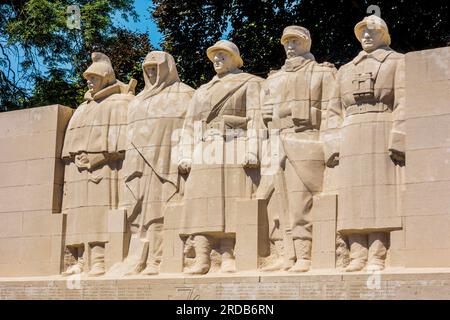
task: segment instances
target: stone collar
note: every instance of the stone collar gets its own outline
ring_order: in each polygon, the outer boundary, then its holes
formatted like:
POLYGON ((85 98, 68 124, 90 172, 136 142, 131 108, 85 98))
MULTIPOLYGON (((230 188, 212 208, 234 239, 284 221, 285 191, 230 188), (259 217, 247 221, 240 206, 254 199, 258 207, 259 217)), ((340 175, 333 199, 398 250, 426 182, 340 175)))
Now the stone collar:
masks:
POLYGON ((372 58, 380 62, 382 62, 386 59, 388 55, 392 53, 393 51, 390 47, 386 46, 377 49, 370 53, 365 52, 367 51, 362 51, 354 58, 352 62, 356 65, 366 58, 372 58))

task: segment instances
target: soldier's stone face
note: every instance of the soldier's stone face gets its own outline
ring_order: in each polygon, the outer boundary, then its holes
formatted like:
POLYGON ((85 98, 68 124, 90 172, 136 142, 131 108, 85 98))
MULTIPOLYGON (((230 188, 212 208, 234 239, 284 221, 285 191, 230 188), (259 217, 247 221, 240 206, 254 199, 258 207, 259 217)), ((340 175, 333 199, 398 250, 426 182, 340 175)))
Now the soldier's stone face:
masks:
POLYGON ((371 52, 375 50, 384 45, 383 38, 383 34, 381 30, 374 28, 368 28, 366 27, 362 29, 360 39, 363 50, 367 52, 371 52))
POLYGON ((227 73, 237 68, 237 66, 232 57, 227 51, 223 50, 218 50, 213 53, 213 65, 215 70, 218 75, 227 73))
POLYGON ((101 90, 103 87, 103 80, 101 76, 93 74, 90 74, 86 76, 86 78, 89 90, 92 93, 90 94, 94 94, 101 90))
POLYGON ((286 55, 288 59, 296 57, 302 55, 306 53, 306 51, 300 39, 296 37, 289 37, 284 44, 286 55))
POLYGON ((151 83, 153 84, 156 82, 157 76, 157 64, 152 64, 145 66, 145 68, 144 69, 151 83))

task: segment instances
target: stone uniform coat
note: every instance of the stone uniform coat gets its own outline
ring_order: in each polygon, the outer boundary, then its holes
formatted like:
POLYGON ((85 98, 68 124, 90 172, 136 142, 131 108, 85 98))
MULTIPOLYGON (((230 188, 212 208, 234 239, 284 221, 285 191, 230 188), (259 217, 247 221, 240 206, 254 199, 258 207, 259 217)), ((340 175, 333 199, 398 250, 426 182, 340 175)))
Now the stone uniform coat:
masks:
POLYGON ((108 228, 108 213, 110 209, 117 209, 119 198, 119 188, 124 184, 119 175, 126 146, 127 107, 134 95, 121 93, 122 84, 118 82, 100 91, 77 108, 69 123, 66 133, 62 155, 66 163, 64 184, 63 207, 63 213, 67 214, 66 245, 77 245, 95 242, 105 242, 109 241, 108 228), (91 161, 91 170, 81 169, 76 165, 76 157, 84 153, 91 161))
POLYGON ((389 149, 404 152, 404 111, 405 105, 404 82, 404 56, 387 47, 382 47, 369 54, 363 51, 352 61, 339 69, 335 90, 335 98, 330 105, 327 122, 328 140, 326 144, 327 157, 336 152, 340 152, 339 175, 339 209, 337 227, 339 232, 384 231, 402 228, 399 207, 401 179, 403 168, 394 165, 389 156, 389 149))
POLYGON ((250 198, 254 181, 258 170, 247 170, 243 168, 245 153, 258 154, 258 144, 256 132, 262 125, 260 110, 260 90, 261 78, 242 72, 237 72, 220 78, 216 76, 208 83, 200 87, 195 93, 190 103, 185 125, 185 132, 183 138, 192 137, 197 141, 190 140, 191 144, 195 149, 193 154, 180 156, 184 158, 191 158, 193 162, 190 174, 186 182, 184 198, 185 202, 182 223, 183 233, 189 234, 202 233, 224 233, 235 232, 236 226, 236 203, 237 198, 250 198), (224 131, 227 127, 236 129, 237 135, 224 140, 224 131), (199 137, 198 126, 203 126, 199 137))
MULTIPOLYGON (((333 65, 327 63, 321 64, 317 63, 311 54, 288 59, 282 69, 271 74, 263 84, 262 93, 262 108, 272 110, 273 118, 268 127, 281 130, 279 149, 280 159, 286 157, 279 172, 283 177, 275 177, 275 191, 270 201, 268 210, 271 222, 279 218, 283 227, 291 230, 294 239, 311 239, 311 231, 312 227, 310 213, 313 195, 322 190, 323 173, 325 165, 322 145, 319 130, 321 125, 322 111, 326 109, 330 99, 330 93, 334 82, 336 70, 333 65), (287 210, 288 217, 283 218, 283 210, 287 210)), ((277 228, 272 228, 271 238, 274 240, 282 237, 277 228)), ((271 143, 273 144, 276 137, 272 136, 271 143)))

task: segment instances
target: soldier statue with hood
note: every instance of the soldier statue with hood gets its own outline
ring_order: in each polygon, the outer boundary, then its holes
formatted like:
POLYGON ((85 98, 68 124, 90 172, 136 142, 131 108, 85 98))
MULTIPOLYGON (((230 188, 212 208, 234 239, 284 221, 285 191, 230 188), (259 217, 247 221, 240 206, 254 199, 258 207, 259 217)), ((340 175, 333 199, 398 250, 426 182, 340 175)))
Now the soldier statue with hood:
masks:
POLYGON ((221 40, 207 50, 207 55, 213 64, 217 74, 212 80, 198 89, 191 100, 185 122, 182 145, 195 148, 182 152, 179 166, 181 171, 190 173, 185 185, 184 202, 184 210, 182 216, 182 233, 191 237, 195 254, 195 263, 185 271, 192 274, 203 274, 209 271, 211 264, 211 247, 215 242, 221 255, 221 272, 235 272, 234 250, 237 212, 236 199, 250 199, 253 191, 254 179, 258 174, 258 143, 257 130, 262 127, 260 111, 260 88, 261 78, 241 71, 243 63, 237 46, 228 40, 221 40))
POLYGON ((65 233, 65 243, 67 249, 76 261, 64 271, 63 275, 77 274, 88 268, 90 277, 105 274, 105 246, 109 239, 108 232, 108 212, 112 209, 117 209, 120 185, 119 171, 122 166, 126 145, 127 108, 129 103, 134 96, 134 85, 128 86, 117 80, 109 58, 101 53, 95 51, 92 55, 92 63, 83 75, 87 81, 89 90, 85 95, 85 101, 75 111, 68 125, 63 146, 62 157, 66 164, 65 169, 63 204, 63 214, 67 214, 67 223, 65 233), (85 265, 86 258, 89 258, 89 266, 85 265))
POLYGON ((313 205, 313 196, 322 190, 323 173, 325 168, 322 144, 320 140, 320 131, 322 114, 326 109, 330 99, 329 93, 335 78, 336 69, 329 63, 318 63, 310 52, 311 38, 308 30, 300 26, 288 26, 283 31, 281 42, 285 49, 287 58, 281 69, 270 74, 263 84, 261 94, 263 118, 268 127, 271 146, 271 161, 278 161, 276 172, 262 172, 262 180, 257 193, 258 198, 270 198, 268 208, 272 254, 273 258, 263 267, 264 271, 286 269, 292 272, 304 272, 309 270, 311 264, 312 228, 311 209, 313 205))
POLYGON ((405 100, 404 85, 404 55, 396 52, 389 47, 391 40, 386 22, 376 15, 365 18, 355 26, 354 32, 363 49, 352 61, 341 67, 338 72, 334 96, 328 111, 326 149, 327 165, 331 167, 339 165, 340 175, 338 190, 339 200, 337 223, 337 231, 348 237, 350 252, 350 264, 346 267, 346 271, 358 271, 366 267, 371 270, 379 270, 384 269, 390 231, 403 228, 399 210, 403 166, 405 165, 405 139, 404 116, 405 100))
POLYGON ((132 234, 137 234, 139 241, 135 244, 131 239, 129 257, 136 256, 131 274, 144 274, 149 275, 158 274, 162 255, 162 238, 165 204, 171 200, 175 200, 180 187, 180 180, 178 176, 178 157, 174 153, 174 147, 178 145, 178 139, 184 120, 188 104, 194 92, 192 88, 180 81, 174 59, 170 54, 159 51, 152 51, 146 57, 142 66, 145 83, 145 87, 142 92, 137 95, 128 108, 128 124, 127 133, 128 145, 123 169, 125 178, 125 194, 123 199, 127 208, 128 218, 132 234))

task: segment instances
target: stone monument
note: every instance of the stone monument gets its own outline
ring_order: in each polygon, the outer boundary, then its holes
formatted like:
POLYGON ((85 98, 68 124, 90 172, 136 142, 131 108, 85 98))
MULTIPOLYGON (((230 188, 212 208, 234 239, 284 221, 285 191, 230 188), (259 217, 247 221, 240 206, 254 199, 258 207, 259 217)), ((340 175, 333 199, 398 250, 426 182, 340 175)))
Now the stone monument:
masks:
POLYGON ((311 35, 304 26, 286 26, 280 39, 287 55, 284 65, 265 79, 243 72, 244 62, 236 44, 224 39, 209 47, 205 55, 217 73, 212 80, 195 90, 179 81, 175 59, 167 52, 151 51, 141 64, 146 87, 135 97, 135 79, 126 84, 117 79, 108 56, 97 52, 92 54, 92 63, 84 74, 89 88, 84 101, 76 110, 57 105, 0 114, 0 223, 0 299, 224 299, 399 299, 435 298, 450 299, 450 165, 450 108, 450 51, 448 47, 401 54, 390 48, 391 39, 387 24, 378 16, 367 16, 353 28, 363 51, 338 70, 329 62, 317 63, 311 52, 311 35))

